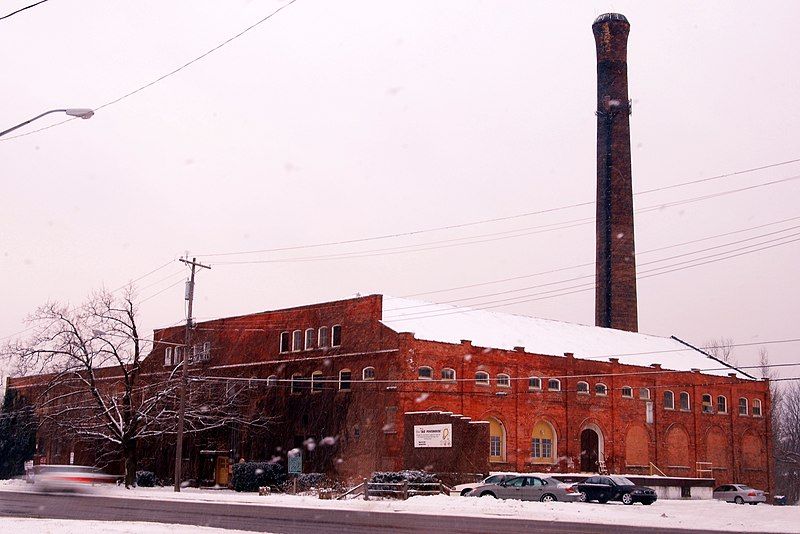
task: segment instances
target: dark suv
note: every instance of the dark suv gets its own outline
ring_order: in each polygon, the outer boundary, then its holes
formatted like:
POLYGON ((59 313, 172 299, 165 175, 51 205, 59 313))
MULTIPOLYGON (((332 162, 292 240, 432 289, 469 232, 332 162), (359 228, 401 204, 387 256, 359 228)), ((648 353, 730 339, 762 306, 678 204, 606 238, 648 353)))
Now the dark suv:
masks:
POLYGON ((595 500, 602 504, 612 500, 620 501, 627 505, 639 502, 648 506, 657 500, 656 492, 651 488, 636 485, 624 476, 611 476, 593 476, 575 486, 581 494, 581 500, 586 502, 595 500))

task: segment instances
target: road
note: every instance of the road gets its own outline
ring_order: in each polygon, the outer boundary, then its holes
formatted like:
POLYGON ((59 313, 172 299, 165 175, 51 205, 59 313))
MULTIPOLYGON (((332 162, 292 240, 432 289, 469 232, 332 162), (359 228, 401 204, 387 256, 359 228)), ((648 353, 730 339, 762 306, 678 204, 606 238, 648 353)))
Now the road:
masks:
MULTIPOLYGON (((528 520, 509 518, 458 517, 443 515, 433 515, 287 507, 175 501, 105 497, 90 495, 56 494, 0 491, 0 516, 66 519, 122 521, 146 521, 164 523, 183 524, 285 534, 304 533, 343 533, 352 534, 389 532, 396 533, 421 532, 480 534, 488 532, 535 532, 588 534, 610 529, 604 525, 528 520)), ((615 534, 631 534, 646 531, 653 534, 688 534, 686 529, 648 528, 615 525, 611 528, 615 534)), ((719 534, 719 531, 699 531, 692 531, 703 534, 719 534)))

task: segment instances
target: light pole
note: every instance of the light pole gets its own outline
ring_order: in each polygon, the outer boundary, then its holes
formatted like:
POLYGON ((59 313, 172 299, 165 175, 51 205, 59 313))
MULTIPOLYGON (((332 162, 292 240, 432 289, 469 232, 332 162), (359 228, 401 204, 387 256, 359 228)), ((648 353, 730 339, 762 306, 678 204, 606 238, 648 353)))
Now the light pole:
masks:
POLYGON ((43 113, 4 131, 0 132, 0 136, 7 134, 32 122, 51 113, 58 113, 63 112, 70 116, 77 117, 84 119, 89 119, 94 115, 94 111, 92 109, 84 108, 71 108, 67 109, 56 109, 47 111, 43 113))

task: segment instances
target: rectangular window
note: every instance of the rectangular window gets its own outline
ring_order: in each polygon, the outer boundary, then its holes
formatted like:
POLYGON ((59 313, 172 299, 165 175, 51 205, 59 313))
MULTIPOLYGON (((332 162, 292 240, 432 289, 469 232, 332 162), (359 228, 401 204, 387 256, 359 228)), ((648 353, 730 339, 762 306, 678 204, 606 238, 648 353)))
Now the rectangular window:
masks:
POLYGON ((529 380, 529 389, 534 390, 540 390, 541 388, 541 379, 537 377, 530 377, 529 380))
POLYGON ((552 458, 552 439, 542 439, 542 458, 552 458))
POLYGON ((351 371, 347 370, 342 370, 339 375, 339 390, 351 390, 351 371))
POLYGON ((542 458, 542 440, 539 438, 534 438, 532 441, 532 458, 542 458))
POLYGON ((285 353, 290 351, 290 333, 287 331, 281 333, 280 338, 280 352, 285 353))
POLYGON ((292 334, 292 351, 294 352, 302 350, 303 346, 303 334, 301 330, 295 330, 292 334))
POLYGON ((173 360, 175 365, 181 364, 183 360, 183 347, 175 347, 174 350, 174 360, 173 360))
POLYGON ((210 360, 211 344, 211 342, 204 342, 203 345, 203 359, 207 361, 208 360, 210 360))
POLYGON ((632 387, 626 386, 622 388, 621 393, 622 397, 628 398, 632 398, 633 396, 633 391, 632 387))
POLYGON ((173 365, 173 348, 168 346, 165 350, 164 364, 165 366, 169 366, 173 365))
POLYGON ((498 436, 490 436, 490 456, 495 457, 501 457, 501 438, 498 436))
POLYGON ((335 347, 341 346, 341 329, 342 329, 341 325, 334 325, 332 328, 332 346, 335 347))
POLYGON ((305 350, 311 350, 315 348, 314 346, 315 338, 315 330, 310 328, 305 331, 305 350))
POLYGON ((318 347, 325 348, 330 346, 330 338, 329 331, 328 327, 320 327, 318 333, 318 347))

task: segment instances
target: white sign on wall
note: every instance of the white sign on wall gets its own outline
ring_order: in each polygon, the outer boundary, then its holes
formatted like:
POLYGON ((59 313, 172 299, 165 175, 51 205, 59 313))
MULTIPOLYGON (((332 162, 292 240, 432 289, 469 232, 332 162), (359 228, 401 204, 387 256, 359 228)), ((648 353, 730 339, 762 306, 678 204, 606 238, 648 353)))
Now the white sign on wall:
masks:
POLYGON ((434 425, 414 425, 414 444, 415 448, 425 448, 452 447, 452 424, 438 424, 434 425))

